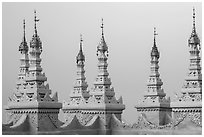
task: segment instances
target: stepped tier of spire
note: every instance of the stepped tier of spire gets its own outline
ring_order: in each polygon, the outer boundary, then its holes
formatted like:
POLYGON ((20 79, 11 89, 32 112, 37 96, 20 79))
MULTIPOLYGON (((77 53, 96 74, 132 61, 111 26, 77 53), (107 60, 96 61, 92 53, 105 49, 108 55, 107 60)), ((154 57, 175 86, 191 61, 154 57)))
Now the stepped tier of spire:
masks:
POLYGON ((165 96, 166 95, 163 90, 161 86, 163 85, 163 83, 160 77, 159 70, 158 72, 159 68, 159 64, 158 66, 160 54, 157 48, 156 44, 156 40, 155 36, 157 35, 156 32, 156 28, 154 28, 154 42, 151 52, 151 65, 150 70, 151 68, 151 74, 150 74, 147 86, 148 87, 147 92, 144 96, 146 97, 159 96, 160 98, 165 96))
POLYGON ((76 56, 77 72, 77 76, 76 81, 74 85, 74 89, 71 92, 70 97, 71 99, 70 104, 79 104, 83 99, 87 100, 89 96, 88 91, 87 89, 88 85, 86 81, 84 65, 85 61, 85 57, 82 49, 83 40, 82 39, 82 35, 80 35, 80 47, 78 55, 76 56))
POLYGON ((182 93, 197 94, 201 94, 202 90, 202 80, 201 67, 200 60, 201 62, 200 52, 200 48, 201 48, 200 44, 200 40, 196 32, 195 21, 195 9, 193 9, 193 29, 190 37, 188 41, 188 42, 190 49, 189 51, 190 55, 190 62, 189 71, 187 76, 185 80, 184 87, 183 85, 182 93))
POLYGON ((110 86, 112 85, 110 77, 109 79, 109 74, 107 69, 108 65, 107 61, 108 59, 108 47, 105 41, 104 32, 103 20, 102 18, 102 23, 101 27, 102 31, 102 36, 98 46, 97 47, 98 66, 98 74, 95 80, 94 85, 94 89, 89 93, 92 95, 91 97, 96 99, 98 101, 96 102, 107 103, 117 103, 117 99, 116 101, 115 96, 114 88, 110 86))
POLYGON ((23 20, 23 39, 19 47, 20 55, 21 53, 20 62, 20 68, 17 81, 16 86, 16 90, 15 94, 16 98, 21 98, 24 93, 25 89, 24 90, 24 85, 26 84, 25 80, 26 74, 28 71, 29 66, 29 62, 28 47, 25 35, 25 20, 23 20))

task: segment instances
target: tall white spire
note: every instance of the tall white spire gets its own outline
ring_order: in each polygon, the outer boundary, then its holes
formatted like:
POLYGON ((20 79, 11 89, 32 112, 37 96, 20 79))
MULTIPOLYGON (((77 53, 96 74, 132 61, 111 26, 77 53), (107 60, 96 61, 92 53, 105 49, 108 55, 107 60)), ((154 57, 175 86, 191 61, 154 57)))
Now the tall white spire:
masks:
POLYGON ((192 95, 193 97, 193 94, 197 96, 198 95, 202 92, 202 78, 201 63, 200 65, 201 60, 200 53, 200 49, 201 45, 200 44, 200 40, 196 32, 195 19, 195 10, 193 7, 193 27, 191 35, 188 41, 190 57, 190 62, 189 71, 184 83, 182 90, 182 93, 186 94, 187 93, 192 95))
POLYGON ((85 72, 84 67, 85 57, 83 53, 82 47, 83 43, 81 42, 83 42, 82 35, 80 35, 79 54, 78 52, 78 55, 76 57, 77 71, 77 75, 76 82, 75 82, 73 90, 71 91, 70 98, 72 99, 72 103, 74 103, 79 104, 81 100, 85 99, 86 100, 88 99, 89 95, 87 89, 88 85, 86 81, 85 72))
POLYGON ((151 52, 151 62, 150 60, 151 65, 150 70, 151 68, 151 74, 150 74, 147 86, 148 87, 147 91, 148 92, 144 95, 148 97, 154 96, 158 96, 163 97, 166 95, 163 90, 161 86, 163 85, 163 83, 161 79, 160 80, 160 75, 158 69, 159 71, 159 64, 158 66, 160 55, 160 54, 157 48, 156 43, 156 35, 159 35, 156 32, 156 28, 154 28, 154 42, 151 52))
POLYGON ((20 101, 22 98, 25 92, 25 78, 28 71, 29 66, 29 62, 28 49, 29 49, 27 43, 25 33, 25 20, 23 20, 23 39, 19 47, 20 55, 21 53, 20 62, 20 68, 17 81, 16 83, 16 85, 17 83, 16 88, 14 92, 13 97, 13 98, 17 99, 14 101, 20 101))
POLYGON ((158 63, 159 63, 160 54, 157 47, 156 42, 156 35, 158 35, 156 31, 156 28, 154 28, 154 40, 150 56, 151 56, 150 67, 150 73, 147 85, 147 89, 143 96, 142 100, 138 101, 135 107, 139 113, 141 113, 145 114, 147 119, 151 122, 157 125, 164 125, 168 123, 165 118, 170 116, 171 110, 169 106, 170 106, 170 100, 169 100, 165 98, 166 94, 163 89, 162 87, 163 83, 160 77, 159 71, 159 67, 158 63))
POLYGON ((116 102, 115 95, 115 93, 113 87, 111 87, 111 79, 109 78, 109 74, 107 69, 108 65, 107 61, 108 59, 108 47, 105 41, 104 34, 104 27, 103 18, 102 20, 101 28, 102 34, 101 39, 98 46, 97 47, 98 66, 98 74, 94 83, 94 90, 89 94, 94 94, 98 101, 99 102, 104 101, 104 103, 115 102, 116 102))

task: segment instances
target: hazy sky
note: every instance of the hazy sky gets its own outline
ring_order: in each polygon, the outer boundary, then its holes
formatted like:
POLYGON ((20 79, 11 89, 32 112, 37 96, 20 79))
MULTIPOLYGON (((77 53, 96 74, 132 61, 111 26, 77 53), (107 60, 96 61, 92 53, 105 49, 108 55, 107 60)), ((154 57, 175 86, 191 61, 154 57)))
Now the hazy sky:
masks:
MULTIPOLYGON (((79 49, 79 37, 82 33, 84 41, 83 48, 86 59, 85 66, 87 82, 90 90, 93 86, 93 82, 97 75, 97 62, 96 49, 101 37, 101 30, 100 28, 102 16, 104 19, 104 25, 105 39, 108 45, 109 49, 108 69, 113 86, 117 97, 122 96, 126 108, 123 113, 123 120, 131 123, 137 121, 137 112, 134 106, 143 95, 146 88, 148 77, 150 73, 150 53, 153 42, 153 27, 157 28, 158 35, 156 39, 157 45, 160 52, 160 57, 159 62, 161 78, 163 82, 163 88, 168 96, 172 96, 176 92, 180 92, 182 86, 189 66, 189 55, 187 42, 192 30, 192 8, 195 7, 196 11, 196 27, 198 34, 201 40, 202 20, 202 7, 201 3, 3 3, 2 10, 2 92, 3 96, 2 101, 3 106, 7 104, 7 99, 12 93, 16 86, 16 82, 20 64, 19 59, 20 55, 18 48, 22 40, 23 34, 23 19, 26 19, 26 38, 28 43, 31 39, 34 29, 34 17, 33 10, 37 9, 37 15, 40 20, 37 27, 41 39, 43 44, 42 63, 43 70, 48 78, 48 82, 53 93, 57 91, 60 101, 67 100, 76 78, 76 61, 75 59, 79 49)), ((5 115, 5 111, 3 111, 3 122, 5 115)))

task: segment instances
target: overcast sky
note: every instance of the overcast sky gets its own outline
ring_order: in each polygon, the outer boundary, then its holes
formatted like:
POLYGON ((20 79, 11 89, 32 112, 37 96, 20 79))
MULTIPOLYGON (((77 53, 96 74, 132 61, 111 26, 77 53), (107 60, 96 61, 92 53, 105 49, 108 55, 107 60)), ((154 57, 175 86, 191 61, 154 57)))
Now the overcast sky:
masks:
MULTIPOLYGON (((150 71, 150 53, 153 42, 153 27, 157 28, 158 35, 156 39, 157 45, 160 52, 160 57, 159 62, 161 78, 164 84, 163 87, 168 96, 172 96, 176 92, 180 92, 182 86, 189 66, 189 50, 187 42, 192 30, 192 8, 195 7, 196 11, 196 27, 198 34, 201 40, 202 20, 202 8, 201 3, 3 3, 2 10, 2 89, 3 96, 2 103, 3 106, 7 104, 7 99, 12 93, 16 86, 16 82, 20 64, 19 59, 20 55, 18 48, 22 40, 23 34, 23 19, 26 19, 26 38, 28 43, 31 39, 34 29, 34 17, 33 10, 37 9, 37 16, 40 20, 37 26, 39 34, 43 44, 42 63, 43 70, 48 78, 48 82, 53 93, 58 91, 59 101, 67 100, 76 78, 76 61, 75 59, 79 49, 79 37, 81 33, 84 39, 83 48, 86 59, 85 66, 87 82, 90 90, 93 85, 94 80, 97 75, 97 62, 96 49, 101 37, 101 30, 100 28, 102 16, 104 19, 104 27, 105 39, 109 48, 108 70, 112 81, 112 85, 115 89, 116 97, 122 96, 126 108, 123 113, 123 120, 132 123, 137 121, 137 112, 134 106, 142 97, 147 89, 146 85, 150 71)), ((5 111, 3 111, 3 122, 5 115, 5 111)))

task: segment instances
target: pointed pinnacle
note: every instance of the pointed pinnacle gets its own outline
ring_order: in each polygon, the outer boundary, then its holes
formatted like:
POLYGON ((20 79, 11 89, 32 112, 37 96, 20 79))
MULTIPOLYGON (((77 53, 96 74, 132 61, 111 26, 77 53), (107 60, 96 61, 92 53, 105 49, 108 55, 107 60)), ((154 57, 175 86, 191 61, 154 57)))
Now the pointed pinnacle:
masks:
POLYGON ((154 27, 154 46, 156 46, 156 35, 158 35, 156 32, 156 27, 154 27))
POLYGON ((23 35, 24 38, 24 42, 25 40, 25 18, 23 21, 23 33, 24 37, 23 35))
POLYGON ((195 8, 193 6, 193 28, 195 31, 195 8))
POLYGON ((80 34, 80 51, 82 51, 82 45, 83 39, 82 38, 82 34, 80 34))
POLYGON ((102 32, 102 37, 104 34, 104 29, 103 31, 104 26, 103 19, 102 17, 102 22, 101 26, 102 32))
POLYGON ((35 33, 37 36, 37 29, 36 25, 39 20, 38 18, 37 20, 36 11, 35 9, 34 12, 34 20, 35 24, 34 25, 35 33))

